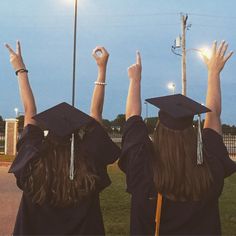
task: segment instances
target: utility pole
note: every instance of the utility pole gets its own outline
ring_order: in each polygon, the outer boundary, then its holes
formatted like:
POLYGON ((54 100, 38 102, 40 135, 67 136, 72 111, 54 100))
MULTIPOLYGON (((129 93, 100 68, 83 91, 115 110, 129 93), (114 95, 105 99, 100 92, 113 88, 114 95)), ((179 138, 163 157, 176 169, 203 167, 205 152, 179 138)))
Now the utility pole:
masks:
POLYGON ((182 31, 182 38, 181 42, 182 54, 182 95, 186 96, 186 37, 187 21, 188 17, 187 13, 186 15, 181 14, 182 31))

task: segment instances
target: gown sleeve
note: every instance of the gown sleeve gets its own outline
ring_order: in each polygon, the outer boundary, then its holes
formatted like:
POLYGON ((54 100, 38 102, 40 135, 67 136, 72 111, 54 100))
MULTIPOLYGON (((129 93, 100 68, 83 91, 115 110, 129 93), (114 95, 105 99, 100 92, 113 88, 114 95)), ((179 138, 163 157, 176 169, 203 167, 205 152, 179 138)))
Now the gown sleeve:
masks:
POLYGON ((9 173, 14 173, 17 179, 20 178, 22 171, 29 161, 38 156, 41 144, 44 137, 43 131, 37 126, 29 124, 25 127, 19 140, 17 144, 17 154, 9 170, 9 173))
POLYGON ((111 139, 105 130, 98 122, 94 121, 90 131, 86 133, 85 137, 84 138, 84 144, 89 155, 93 157, 95 161, 96 162, 104 166, 106 166, 115 162, 118 158, 120 154, 120 149, 111 139))
POLYGON ((209 128, 205 128, 204 130, 203 128, 203 141, 204 149, 206 152, 208 156, 212 157, 217 160, 220 164, 221 168, 223 169, 224 177, 225 178, 231 175, 235 172, 236 172, 236 163, 232 160, 230 158, 226 147, 223 141, 223 137, 213 130, 209 128))
POLYGON ((150 160, 152 153, 152 144, 150 138, 149 140, 148 132, 147 128, 144 122, 140 116, 134 116, 129 118, 126 123, 124 128, 124 132, 122 140, 122 150, 120 159, 118 163, 121 170, 126 173, 127 191, 132 194, 139 192, 143 192, 144 193, 152 179, 152 175, 150 169, 150 160))

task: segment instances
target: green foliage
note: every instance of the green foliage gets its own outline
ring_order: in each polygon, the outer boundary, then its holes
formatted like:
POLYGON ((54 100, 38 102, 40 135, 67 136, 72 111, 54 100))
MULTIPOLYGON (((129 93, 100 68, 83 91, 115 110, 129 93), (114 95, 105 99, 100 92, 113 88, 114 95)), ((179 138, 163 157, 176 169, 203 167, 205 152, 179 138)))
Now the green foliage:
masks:
POLYGON ((222 130, 224 134, 229 134, 236 135, 236 127, 234 125, 232 126, 224 124, 222 126, 222 130))
POLYGON ((103 213, 103 217, 105 225, 106 235, 129 235, 129 228, 130 206, 130 195, 125 192, 125 177, 123 173, 119 169, 116 163, 109 166, 108 171, 112 181, 112 184, 102 192, 100 199, 101 201, 101 208, 103 213))
POLYGON ((111 126, 111 122, 109 120, 105 119, 103 119, 102 122, 104 126, 107 131, 107 132, 111 132, 112 131, 111 126))
POLYGON ((116 131, 121 133, 123 130, 123 129, 125 122, 125 114, 119 114, 114 120, 110 122, 111 126, 111 127, 116 128, 116 131))
POLYGON ((222 235, 236 235, 236 174, 234 174, 234 175, 230 177, 225 179, 225 183, 223 193, 220 199, 220 211, 222 227, 222 235))
POLYGON ((4 133, 5 129, 5 122, 2 117, 1 115, 0 118, 0 133, 4 133))
POLYGON ((156 117, 148 117, 150 118, 146 118, 145 121, 146 124, 148 129, 148 133, 151 134, 153 133, 156 126, 156 124, 158 120, 158 118, 156 117))

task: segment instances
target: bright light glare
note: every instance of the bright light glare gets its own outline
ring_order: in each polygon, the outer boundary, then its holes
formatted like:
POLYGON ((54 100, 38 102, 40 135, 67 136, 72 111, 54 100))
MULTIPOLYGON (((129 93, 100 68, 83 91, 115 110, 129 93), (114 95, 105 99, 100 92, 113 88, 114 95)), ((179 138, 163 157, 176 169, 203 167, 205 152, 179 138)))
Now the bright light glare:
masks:
POLYGON ((174 90, 175 88, 175 84, 172 82, 171 82, 167 84, 167 88, 171 90, 174 90))
POLYGON ((19 109, 17 108, 18 107, 14 108, 14 110, 17 118, 19 109))
POLYGON ((212 54, 212 53, 211 49, 210 49, 206 47, 202 48, 201 48, 199 53, 202 59, 203 59, 204 56, 208 58, 209 60, 211 58, 212 54))
MULTIPOLYGON (((69 6, 70 7, 75 5, 75 0, 60 0, 63 4, 69 6)), ((77 0, 78 7, 81 8, 82 6, 82 8, 86 5, 84 4, 89 4, 87 2, 89 1, 81 0, 77 0)))
POLYGON ((66 3, 64 4, 70 5, 74 5, 74 2, 76 1, 72 0, 64 0, 62 1, 66 3))

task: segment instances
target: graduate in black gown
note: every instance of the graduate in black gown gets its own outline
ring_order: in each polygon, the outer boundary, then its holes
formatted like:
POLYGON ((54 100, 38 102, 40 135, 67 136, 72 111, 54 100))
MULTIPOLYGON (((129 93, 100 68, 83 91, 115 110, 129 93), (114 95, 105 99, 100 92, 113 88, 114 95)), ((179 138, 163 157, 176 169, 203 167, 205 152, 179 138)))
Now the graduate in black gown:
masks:
POLYGON ((180 95, 167 96, 145 100, 160 108, 158 121, 154 132, 152 142, 149 137, 147 127, 141 116, 141 73, 142 67, 140 54, 137 52, 137 62, 128 69, 128 75, 130 82, 126 107, 126 122, 122 142, 122 152, 119 165, 126 175, 127 190, 131 195, 131 214, 130 229, 131 235, 155 235, 155 222, 158 193, 162 195, 162 201, 159 235, 221 235, 221 230, 218 199, 221 195, 225 179, 236 171, 236 165, 230 158, 223 141, 220 117, 221 113, 221 102, 220 73, 232 53, 225 55, 228 45, 223 41, 218 48, 216 41, 213 45, 211 58, 203 57, 208 69, 208 85, 206 99, 207 108, 184 96, 180 95), (195 132, 193 126, 193 116, 207 111, 203 131, 195 132))
POLYGON ((37 114, 33 94, 31 90, 28 78, 28 74, 22 58, 20 43, 17 41, 17 49, 15 53, 10 46, 6 45, 9 50, 11 63, 18 77, 19 87, 22 101, 25 113, 24 128, 23 132, 17 146, 18 153, 9 171, 15 175, 18 187, 23 191, 13 234, 16 235, 105 235, 104 228, 99 199, 99 193, 111 183, 107 171, 107 165, 112 163, 118 158, 120 151, 118 147, 112 142, 102 125, 102 115, 107 61, 109 56, 108 52, 102 47, 94 48, 93 55, 98 66, 98 77, 95 83, 95 87, 91 104, 91 111, 90 116, 82 112, 66 103, 62 103, 41 113, 37 114), (44 136, 44 130, 48 130, 48 134, 44 136), (96 54, 100 52, 99 56, 96 54))

